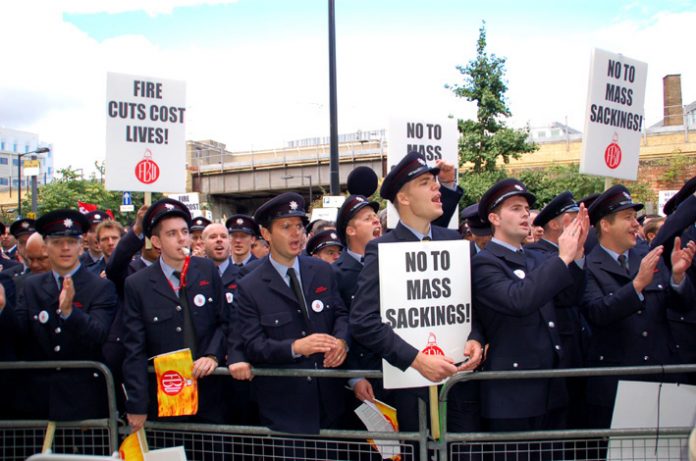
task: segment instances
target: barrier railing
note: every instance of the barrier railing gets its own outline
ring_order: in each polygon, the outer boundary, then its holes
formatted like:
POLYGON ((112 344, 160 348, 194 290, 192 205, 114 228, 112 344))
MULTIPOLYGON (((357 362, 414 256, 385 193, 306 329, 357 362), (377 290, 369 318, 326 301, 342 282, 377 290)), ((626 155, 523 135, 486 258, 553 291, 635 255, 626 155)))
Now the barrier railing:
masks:
MULTIPOLYGON (((92 369, 96 370, 104 376, 107 394, 108 414, 108 418, 84 421, 57 423, 57 427, 85 427, 85 424, 89 423, 89 427, 105 427, 108 429, 109 451, 111 453, 118 449, 118 433, 116 400, 115 387, 112 373, 107 366, 102 363, 93 361, 16 361, 14 362, 0 362, 0 371, 7 370, 41 370, 74 369, 92 369)), ((22 422, 16 421, 0 421, 0 428, 8 427, 7 424, 12 423, 16 428, 22 426, 22 422)), ((46 427, 50 421, 31 421, 34 427, 39 426, 46 427)))
MULTIPOLYGON (((680 445, 692 428, 603 429, 540 431, 496 433, 451 433, 447 431, 446 405, 449 391, 458 382, 509 379, 524 379, 663 374, 696 372, 696 365, 621 367, 463 373, 457 374, 442 386, 439 398, 441 436, 437 441, 430 438, 425 401, 419 404, 419 432, 379 433, 353 430, 323 430, 318 434, 291 434, 275 432, 264 427, 147 421, 146 427, 150 448, 160 448, 177 444, 186 446, 193 459, 220 459, 230 455, 232 459, 257 459, 261 452, 263 459, 288 459, 280 447, 286 449, 289 443, 294 443, 293 450, 309 450, 322 453, 321 457, 331 459, 328 452, 336 454, 335 459, 368 459, 376 454, 364 440, 373 439, 397 441, 402 449, 402 459, 432 460, 429 455, 435 454, 439 460, 465 458, 470 459, 495 457, 508 450, 525 450, 529 448, 529 441, 563 441, 577 445, 576 449, 606 451, 606 445, 600 446, 610 438, 621 437, 634 438, 637 450, 640 438, 659 436, 666 440, 675 439, 680 445), (465 450, 472 446, 478 447, 476 452, 465 450), (487 449, 480 448, 485 444, 490 444, 487 449), (525 445, 514 445, 523 441, 525 445)), ((113 379, 107 367, 97 362, 0 362, 0 370, 22 369, 95 368, 105 375, 109 405, 109 419, 58 424, 59 426, 82 427, 108 427, 109 451, 116 451, 118 439, 117 416, 113 379)), ((381 379, 383 373, 373 370, 317 370, 254 368, 254 376, 337 378, 365 377, 381 379)), ((32 427, 47 423, 42 421, 0 421, 0 431, 10 428, 32 427)), ((229 377, 229 371, 221 366, 213 374, 229 377)), ((556 459, 566 455, 555 456, 553 452, 539 455, 543 458, 556 459)), ((121 427, 122 434, 128 433, 128 427, 121 427)))
POLYGON ((606 440, 612 437, 674 436, 687 439, 692 427, 677 428, 655 428, 621 429, 607 429, 536 431, 493 433, 475 433, 457 434, 447 432, 447 398, 452 387, 458 383, 473 381, 552 378, 558 379, 574 377, 619 376, 658 375, 669 374, 696 373, 696 363, 687 365, 672 365, 584 368, 544 370, 531 370, 459 373, 450 379, 442 386, 439 396, 439 405, 442 435, 440 439, 431 443, 438 451, 440 460, 448 459, 448 444, 452 442, 492 442, 556 440, 580 440, 597 439, 606 440))

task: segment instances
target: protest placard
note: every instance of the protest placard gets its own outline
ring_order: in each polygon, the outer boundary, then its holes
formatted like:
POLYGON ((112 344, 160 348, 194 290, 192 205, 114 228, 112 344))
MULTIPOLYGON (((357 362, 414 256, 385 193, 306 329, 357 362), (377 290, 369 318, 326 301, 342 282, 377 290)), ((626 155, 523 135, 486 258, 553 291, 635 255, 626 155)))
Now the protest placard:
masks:
MULTIPOLYGON (((413 151, 423 154, 429 166, 434 166, 438 160, 445 160, 458 168, 458 143, 459 135, 456 119, 443 118, 445 119, 414 117, 409 118, 397 117, 391 117, 389 124, 387 166, 388 170, 395 166, 404 156, 413 151)), ((387 204, 387 226, 394 229, 399 221, 398 213, 391 203, 387 204)), ((457 230, 459 213, 456 209, 447 227, 457 230)))
MULTIPOLYGON (((384 243, 378 245, 380 286, 380 310, 382 319, 404 340, 425 354, 450 356, 457 364, 465 361, 464 346, 471 329, 472 310, 471 297, 469 242, 465 240, 449 241, 431 241, 384 243)), ((383 360, 384 387, 388 389, 420 387, 434 384, 410 367, 404 372, 383 360)))
POLYGON ((106 186, 107 190, 120 190, 154 192, 179 192, 185 190, 186 173, 185 116, 185 83, 180 81, 114 73, 107 73, 106 186))
POLYGON ((647 77, 647 64, 627 57, 594 48, 592 55, 583 139, 583 146, 579 171, 583 173, 621 179, 636 180, 638 171, 641 131, 644 123, 644 110, 645 88, 647 77))

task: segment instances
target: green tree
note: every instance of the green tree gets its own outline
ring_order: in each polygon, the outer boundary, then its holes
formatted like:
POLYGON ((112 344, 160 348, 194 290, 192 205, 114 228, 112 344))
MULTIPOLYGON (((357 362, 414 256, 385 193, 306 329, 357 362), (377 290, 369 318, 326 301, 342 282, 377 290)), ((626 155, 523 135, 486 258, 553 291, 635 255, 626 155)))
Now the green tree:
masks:
MULTIPOLYGON (((135 213, 120 214, 119 209, 122 202, 122 191, 107 191, 101 181, 94 177, 90 179, 82 179, 77 172, 69 166, 57 171, 57 177, 53 182, 38 187, 37 215, 39 216, 49 211, 61 208, 77 209, 79 201, 95 204, 101 209, 105 210, 110 209, 119 222, 126 224, 135 218, 135 213)), ((143 193, 132 192, 132 201, 136 210, 144 201, 143 193)), ((31 210, 31 197, 26 197, 22 204, 23 210, 31 210)), ((153 202, 163 195, 153 193, 152 198, 153 202)))
POLYGON ((457 96, 477 104, 477 120, 458 120, 458 127, 461 134, 459 145, 459 154, 460 164, 471 162, 475 173, 495 171, 498 158, 502 158, 504 163, 508 163, 511 158, 519 158, 522 154, 535 151, 538 147, 532 142, 528 142, 528 129, 518 130, 507 127, 503 119, 511 116, 505 97, 507 85, 504 80, 505 68, 505 58, 498 57, 494 54, 488 55, 487 49, 485 21, 480 29, 477 44, 477 56, 465 66, 457 66, 458 71, 464 76, 464 84, 445 85, 457 96))
POLYGON ((569 164, 567 165, 555 165, 542 169, 532 169, 523 171, 519 174, 519 178, 537 198, 535 208, 540 209, 550 202, 555 196, 565 191, 569 191, 573 193, 575 199, 578 200, 592 193, 602 192, 604 188, 604 179, 600 177, 582 174, 578 172, 578 164, 569 164))

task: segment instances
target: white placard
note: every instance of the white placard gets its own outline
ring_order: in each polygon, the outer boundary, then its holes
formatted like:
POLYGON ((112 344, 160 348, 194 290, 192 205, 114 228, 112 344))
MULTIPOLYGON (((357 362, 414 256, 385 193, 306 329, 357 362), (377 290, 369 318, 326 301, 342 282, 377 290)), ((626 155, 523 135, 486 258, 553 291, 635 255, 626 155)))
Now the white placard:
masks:
MULTIPOLYGON (((380 309, 382 320, 389 325, 400 337, 420 351, 430 355, 444 354, 458 363, 465 361, 464 350, 465 342, 471 330, 471 287, 469 242, 465 240, 431 241, 384 243, 378 244, 380 288, 380 309)), ((434 384, 411 367, 404 372, 383 360, 384 387, 388 389, 422 387, 434 384)))
POLYGON ((583 139, 583 147, 580 164, 580 173, 632 180, 636 180, 638 171, 641 130, 644 123, 644 104, 647 75, 647 64, 621 55, 594 48, 592 53, 583 139))
POLYGON ((658 207, 657 211, 660 216, 665 216, 665 213, 663 211, 664 207, 669 200, 679 191, 677 190, 659 190, 658 193, 658 207))
MULTIPOLYGON (((392 117, 389 122, 387 167, 390 171, 402 158, 412 151, 416 151, 424 155, 429 166, 435 166, 437 160, 444 160, 454 165, 458 171, 458 145, 459 135, 456 119, 444 118, 431 118, 413 117, 409 118, 397 117, 392 117)), ((387 204, 387 226, 394 229, 399 221, 398 213, 391 203, 387 204)), ((458 219, 459 215, 457 207, 449 223, 449 228, 458 229, 458 219)))
POLYGON ((143 454, 144 461, 186 461, 187 459, 184 447, 182 446, 176 446, 178 447, 173 447, 154 450, 150 450, 150 451, 143 454))
POLYGON ((322 208, 312 208, 310 222, 312 222, 319 219, 331 222, 336 222, 338 212, 338 208, 328 207, 322 208))
MULTIPOLYGON (((617 393, 612 420, 611 428, 640 428, 657 427, 661 428, 678 427, 694 427, 696 423, 696 386, 683 384, 629 381, 620 380, 618 384, 617 393)), ((674 459, 687 459, 687 439, 658 438, 657 450, 655 447, 656 441, 655 435, 643 439, 629 438, 630 443, 622 443, 622 437, 610 437, 607 460, 620 460, 637 458, 636 452, 640 452, 640 458, 645 460, 674 459)))
POLYGON ((186 173, 185 114, 186 87, 185 82, 149 77, 107 73, 106 129, 106 189, 113 190, 168 192, 185 190, 186 173))
POLYGON ((322 198, 322 208, 340 208, 346 200, 346 196, 342 195, 338 196, 324 195, 322 198))
POLYGON ((168 197, 176 200, 184 204, 189 210, 191 214, 192 218, 201 217, 206 217, 206 219, 211 219, 205 216, 200 206, 199 197, 199 192, 190 192, 192 193, 178 194, 168 194, 168 197))

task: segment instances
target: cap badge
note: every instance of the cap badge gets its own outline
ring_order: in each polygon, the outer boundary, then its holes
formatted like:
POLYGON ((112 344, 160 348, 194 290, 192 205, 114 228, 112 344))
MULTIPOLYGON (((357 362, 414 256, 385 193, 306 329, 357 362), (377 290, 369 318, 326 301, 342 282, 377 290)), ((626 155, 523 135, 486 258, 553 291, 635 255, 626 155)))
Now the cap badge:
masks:
POLYGON ((64 227, 69 228, 70 228, 73 226, 73 222, 70 218, 66 218, 63 222, 64 227))
POLYGON ((241 225, 245 222, 244 221, 242 218, 238 218, 236 221, 236 224, 241 225))
POLYGON ((420 164, 425 166, 426 164, 426 163, 422 158, 418 158, 417 160, 420 164))
POLYGON ((98 220, 101 219, 101 215, 100 214, 96 214, 95 213, 94 218, 98 220))
POLYGON ((337 239, 337 235, 335 233, 331 233, 330 236, 331 238, 335 240, 337 239))
POLYGON ((631 200, 631 198, 630 194, 626 193, 628 192, 623 192, 623 195, 627 198, 625 199, 631 200))
POLYGON ((298 205, 296 201, 291 201, 289 204, 290 209, 292 210, 296 210, 298 207, 298 205))
POLYGON ((517 184, 514 185, 515 189, 516 189, 520 191, 523 191, 524 189, 521 185, 517 184))
POLYGON ((355 200, 359 202, 363 202, 365 200, 361 197, 357 196, 356 198, 355 196, 355 200))
POLYGON ((169 203, 165 203, 164 206, 167 210, 171 210, 175 208, 175 206, 174 205, 169 203))
POLYGON ((25 229, 29 227, 29 223, 25 221, 21 223, 21 227, 25 229))

